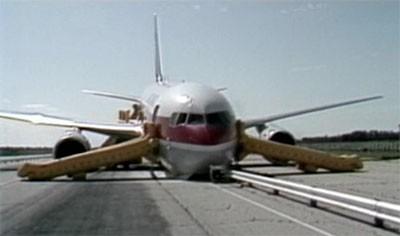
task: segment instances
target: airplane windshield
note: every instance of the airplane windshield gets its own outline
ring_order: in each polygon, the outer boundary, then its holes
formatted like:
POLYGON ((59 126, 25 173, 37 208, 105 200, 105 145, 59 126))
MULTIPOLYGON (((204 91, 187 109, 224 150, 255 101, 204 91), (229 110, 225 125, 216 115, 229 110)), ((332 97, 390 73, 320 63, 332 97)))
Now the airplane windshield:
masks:
POLYGON ((174 113, 171 117, 171 125, 174 126, 185 124, 193 125, 197 125, 206 124, 214 126, 224 127, 228 126, 232 124, 232 117, 229 112, 225 111, 221 111, 223 112, 218 112, 210 113, 205 115, 201 114, 176 113, 174 113))
POLYGON ((220 112, 210 113, 206 115, 207 124, 215 126, 229 126, 232 122, 232 118, 230 114, 228 112, 224 111, 222 112, 220 112))
POLYGON ((205 123, 204 118, 204 116, 199 114, 190 114, 189 113, 188 124, 195 125, 199 124, 203 124, 205 123))
POLYGON ((180 115, 179 113, 176 121, 176 125, 183 124, 186 122, 187 114, 185 113, 180 113, 180 115))

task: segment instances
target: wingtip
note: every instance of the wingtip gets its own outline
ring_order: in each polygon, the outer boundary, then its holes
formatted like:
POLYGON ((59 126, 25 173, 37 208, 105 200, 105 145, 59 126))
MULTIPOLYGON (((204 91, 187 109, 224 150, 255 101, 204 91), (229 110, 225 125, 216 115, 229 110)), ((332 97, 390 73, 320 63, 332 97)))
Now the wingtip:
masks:
POLYGON ((367 100, 368 98, 372 100, 375 99, 381 99, 385 97, 382 95, 376 95, 374 96, 368 97, 367 100))
POLYGON ((105 92, 93 90, 87 89, 82 89, 81 92, 87 94, 93 95, 97 95, 105 93, 105 92))

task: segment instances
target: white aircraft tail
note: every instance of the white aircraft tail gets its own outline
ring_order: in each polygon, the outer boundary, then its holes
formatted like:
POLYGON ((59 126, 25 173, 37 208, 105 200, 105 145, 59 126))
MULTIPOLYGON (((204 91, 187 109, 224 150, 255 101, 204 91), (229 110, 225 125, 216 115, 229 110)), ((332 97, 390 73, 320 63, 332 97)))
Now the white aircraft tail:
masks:
POLYGON ((162 68, 161 51, 159 39, 158 19, 157 15, 155 13, 154 16, 154 30, 155 50, 155 72, 156 82, 162 84, 166 82, 166 81, 162 73, 162 68))

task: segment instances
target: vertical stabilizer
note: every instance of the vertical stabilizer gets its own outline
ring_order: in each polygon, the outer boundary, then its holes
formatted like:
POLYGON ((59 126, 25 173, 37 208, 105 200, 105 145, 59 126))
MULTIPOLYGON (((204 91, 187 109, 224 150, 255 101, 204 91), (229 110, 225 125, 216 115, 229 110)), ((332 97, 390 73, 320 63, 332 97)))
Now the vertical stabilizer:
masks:
POLYGON ((164 79, 162 72, 162 71, 161 52, 159 38, 158 19, 157 15, 155 13, 154 16, 154 31, 155 49, 155 72, 156 82, 158 83, 162 83, 166 82, 164 79))

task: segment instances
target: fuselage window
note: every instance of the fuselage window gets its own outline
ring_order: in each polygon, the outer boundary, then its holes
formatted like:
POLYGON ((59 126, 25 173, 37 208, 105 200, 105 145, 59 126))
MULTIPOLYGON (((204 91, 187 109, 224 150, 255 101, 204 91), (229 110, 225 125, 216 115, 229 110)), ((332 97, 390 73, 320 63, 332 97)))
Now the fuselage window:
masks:
POLYGON ((188 124, 195 125, 202 124, 206 123, 204 121, 204 116, 200 114, 189 114, 188 123, 188 124))
POLYGON ((223 111, 225 112, 220 112, 210 113, 206 115, 206 118, 207 124, 215 126, 229 126, 232 122, 232 118, 229 112, 223 111))

